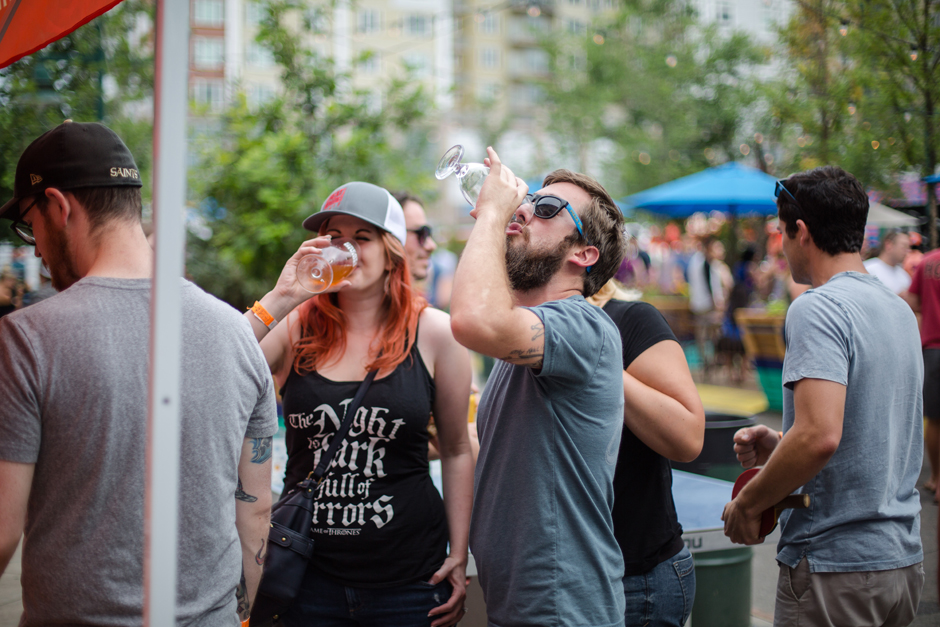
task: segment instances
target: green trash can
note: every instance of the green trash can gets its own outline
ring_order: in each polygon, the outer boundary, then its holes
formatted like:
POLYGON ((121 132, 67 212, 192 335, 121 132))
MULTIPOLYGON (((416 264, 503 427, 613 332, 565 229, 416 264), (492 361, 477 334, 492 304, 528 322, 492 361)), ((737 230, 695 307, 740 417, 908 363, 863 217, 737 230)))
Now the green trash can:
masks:
POLYGON ((733 435, 741 428, 754 426, 757 418, 709 411, 705 411, 706 419, 703 447, 699 456, 691 462, 685 463, 672 462, 671 466, 675 470, 680 470, 724 480, 734 482, 743 470, 734 453, 733 435))
POLYGON ((696 581, 696 592, 691 617, 692 627, 749 627, 751 623, 751 579, 753 550, 749 546, 724 550, 694 553, 694 558, 696 581))

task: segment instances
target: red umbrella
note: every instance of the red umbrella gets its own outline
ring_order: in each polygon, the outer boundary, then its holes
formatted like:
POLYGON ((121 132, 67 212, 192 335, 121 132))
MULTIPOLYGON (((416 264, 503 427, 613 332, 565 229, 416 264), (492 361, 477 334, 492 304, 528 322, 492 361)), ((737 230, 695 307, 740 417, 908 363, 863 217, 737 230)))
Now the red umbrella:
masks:
POLYGON ((44 47, 104 13, 119 3, 122 0, 68 0, 64 2, 52 0, 39 1, 33 0, 0 0, 0 69, 44 47))

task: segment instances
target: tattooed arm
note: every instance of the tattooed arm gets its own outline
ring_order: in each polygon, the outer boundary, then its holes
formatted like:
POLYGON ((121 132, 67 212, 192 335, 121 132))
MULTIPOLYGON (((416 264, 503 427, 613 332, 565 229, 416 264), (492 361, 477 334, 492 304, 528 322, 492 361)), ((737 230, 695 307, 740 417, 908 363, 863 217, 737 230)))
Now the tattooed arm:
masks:
POLYGON ((238 530, 243 556, 243 569, 241 582, 237 590, 239 613, 242 619, 246 619, 260 580, 264 556, 267 549, 267 542, 270 520, 271 496, 271 461, 272 438, 245 438, 238 467, 238 484, 235 495, 236 503, 236 526, 238 530))
POLYGON ((472 350, 515 364, 540 369, 542 365, 544 345, 544 329, 538 316, 528 309, 520 307, 510 283, 506 265, 506 228, 527 191, 525 184, 515 177, 511 171, 500 163, 495 152, 489 149, 490 171, 476 206, 472 213, 476 222, 456 271, 451 306, 451 327, 457 342, 472 350))

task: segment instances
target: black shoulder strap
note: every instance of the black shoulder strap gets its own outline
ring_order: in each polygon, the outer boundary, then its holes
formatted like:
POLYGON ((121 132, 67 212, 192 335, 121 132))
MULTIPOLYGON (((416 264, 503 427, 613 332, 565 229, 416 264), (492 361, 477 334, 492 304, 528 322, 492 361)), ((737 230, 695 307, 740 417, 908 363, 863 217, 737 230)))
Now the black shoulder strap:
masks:
POLYGON ((308 478, 312 477, 318 484, 327 473, 331 462, 351 426, 351 424, 366 392, 377 374, 376 370, 369 372, 358 388, 357 392, 353 399, 347 407, 344 420, 331 442, 326 454, 321 457, 317 466, 310 474, 308 478))

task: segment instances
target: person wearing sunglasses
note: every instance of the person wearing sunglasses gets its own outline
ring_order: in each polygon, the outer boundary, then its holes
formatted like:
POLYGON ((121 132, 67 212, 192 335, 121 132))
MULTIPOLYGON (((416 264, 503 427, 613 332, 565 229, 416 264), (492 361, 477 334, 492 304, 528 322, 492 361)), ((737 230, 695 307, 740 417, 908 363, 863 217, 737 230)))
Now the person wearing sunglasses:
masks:
MULTIPOLYGON (((143 611, 144 510, 153 253, 141 226, 141 178, 132 155, 118 135, 103 125, 68 121, 47 132, 28 146, 17 163, 12 198, 0 208, 0 217, 12 219, 14 232, 41 257, 59 294, 0 319, 0 517, 0 575, 5 569, 22 535, 23 625, 72 624, 126 624, 140 621, 143 611)), ((248 595, 253 597, 262 570, 256 561, 267 546, 271 497, 271 441, 278 428, 274 388, 264 357, 248 325, 234 309, 180 278, 179 303, 183 324, 181 332, 179 526, 178 567, 176 623, 218 627, 236 622, 238 584, 244 567, 248 595), (235 492, 257 496, 241 501, 235 492)))
POLYGON ((622 215, 608 194, 593 178, 561 169, 548 174, 540 190, 532 194, 490 147, 486 163, 491 168, 472 214, 476 221, 456 271, 451 307, 453 336, 468 348, 497 359, 480 402, 477 421, 481 447, 476 468, 470 539, 490 623, 507 627, 515 625, 586 625, 614 627, 624 625, 623 558, 612 529, 613 479, 623 423, 622 347, 617 327, 606 314, 586 301, 618 271, 625 250, 622 215))
POLYGON ((760 544, 761 514, 795 491, 810 495, 810 508, 787 510, 781 517, 776 559, 780 566, 773 625, 909 625, 915 619, 925 577, 920 529, 920 501, 916 485, 923 461, 923 363, 916 319, 910 308, 878 279, 866 272, 860 254, 870 202, 863 186, 854 176, 837 167, 827 166, 796 174, 778 183, 776 196, 782 244, 794 281, 812 286, 789 306, 785 328, 786 353, 783 366, 783 432, 761 425, 740 430, 734 436, 734 449, 743 467, 763 467, 724 509, 725 534, 736 544, 760 544))
POLYGON ((428 280, 431 254, 437 249, 437 245, 432 236, 432 230, 429 224, 421 201, 415 196, 407 192, 398 192, 393 195, 402 207, 404 212, 407 234, 405 250, 409 268, 413 279, 418 282, 428 280))

